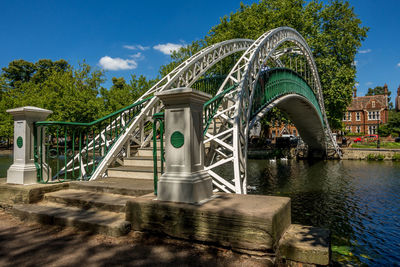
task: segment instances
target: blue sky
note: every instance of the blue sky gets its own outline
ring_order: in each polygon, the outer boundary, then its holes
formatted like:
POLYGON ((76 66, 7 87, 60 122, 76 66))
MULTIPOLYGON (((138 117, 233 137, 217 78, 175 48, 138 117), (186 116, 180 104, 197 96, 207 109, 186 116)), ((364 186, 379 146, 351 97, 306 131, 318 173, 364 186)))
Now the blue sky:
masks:
MULTIPOLYGON (((6 67, 11 60, 22 59, 34 62, 42 58, 48 58, 54 60, 65 59, 74 66, 83 61, 98 68, 107 68, 106 76, 108 80, 104 86, 109 88, 112 76, 123 77, 129 82, 131 74, 144 75, 152 79, 158 74, 159 66, 169 62, 169 49, 178 47, 204 37, 212 26, 219 23, 219 18, 239 8, 240 1, 225 0, 217 1, 204 0, 200 1, 104 1, 100 0, 92 1, 18 1, 0 0, 0 67, 6 67)), ((364 25, 371 28, 356 58, 358 90, 358 95, 364 95, 368 88, 386 83, 394 96, 400 84, 400 54, 398 46, 400 42, 400 1, 395 0, 380 2, 376 0, 350 0, 364 25)), ((256 1, 242 1, 249 4, 256 1)))

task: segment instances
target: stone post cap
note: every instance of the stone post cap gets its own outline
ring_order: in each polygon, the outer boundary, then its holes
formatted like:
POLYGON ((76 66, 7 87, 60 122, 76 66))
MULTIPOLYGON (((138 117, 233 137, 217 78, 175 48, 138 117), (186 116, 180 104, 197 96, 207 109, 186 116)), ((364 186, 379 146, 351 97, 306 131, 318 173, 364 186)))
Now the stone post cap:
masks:
POLYGON ((31 119, 43 120, 47 118, 47 116, 53 113, 53 111, 36 107, 30 106, 26 106, 24 107, 20 107, 6 110, 6 112, 11 114, 16 119, 30 118, 31 119))
POLYGON ((183 87, 182 88, 178 88, 164 91, 155 93, 155 96, 159 97, 162 101, 164 101, 176 103, 188 103, 188 101, 205 102, 210 99, 211 99, 211 95, 191 88, 183 87))

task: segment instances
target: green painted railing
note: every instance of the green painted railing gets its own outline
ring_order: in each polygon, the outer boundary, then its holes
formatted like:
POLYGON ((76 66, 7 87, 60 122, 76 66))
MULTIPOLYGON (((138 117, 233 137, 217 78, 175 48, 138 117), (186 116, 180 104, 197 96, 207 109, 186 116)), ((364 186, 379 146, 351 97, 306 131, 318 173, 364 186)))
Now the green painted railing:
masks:
POLYGON ((158 153, 157 144, 157 137, 159 137, 160 143, 160 159, 161 157, 160 166, 161 174, 164 173, 164 160, 165 162, 164 153, 164 143, 163 139, 164 133, 164 114, 165 113, 161 112, 153 115, 154 122, 153 123, 153 145, 154 177, 154 194, 157 195, 158 172, 158 158, 157 151, 158 153), (159 134, 157 134, 157 123, 159 123, 159 134))
POLYGON ((283 68, 276 68, 268 70, 270 71, 260 74, 266 76, 261 79, 265 81, 264 86, 260 83, 257 84, 256 89, 253 100, 251 113, 251 117, 255 116, 266 106, 276 99, 288 94, 297 94, 305 97, 314 105, 317 110, 322 122, 324 122, 322 113, 316 96, 313 91, 305 80, 295 72, 289 69, 283 68))
POLYGON ((215 75, 217 76, 208 77, 201 79, 197 81, 191 86, 192 88, 209 94, 213 96, 215 96, 218 90, 224 81, 226 77, 226 75, 215 75))
POLYGON ((67 122, 55 121, 43 121, 34 123, 34 160, 37 171, 37 178, 39 183, 60 182, 68 180, 88 180, 116 141, 125 131, 144 106, 152 97, 150 97, 133 104, 108 115, 98 120, 88 123, 67 122))
POLYGON ((213 118, 217 112, 219 107, 220 106, 225 95, 234 90, 237 86, 238 85, 234 85, 227 88, 222 92, 214 97, 208 101, 203 105, 204 114, 204 118, 203 129, 204 127, 203 134, 205 135, 209 127, 212 122, 213 118))

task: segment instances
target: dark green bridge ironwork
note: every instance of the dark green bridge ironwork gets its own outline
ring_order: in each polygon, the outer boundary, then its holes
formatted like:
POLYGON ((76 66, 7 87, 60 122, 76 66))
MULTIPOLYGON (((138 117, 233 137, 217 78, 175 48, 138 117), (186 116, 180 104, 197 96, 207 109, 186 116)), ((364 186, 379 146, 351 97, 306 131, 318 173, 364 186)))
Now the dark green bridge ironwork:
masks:
POLYGON ((260 74, 259 82, 256 87, 253 99, 251 114, 251 119, 255 116, 268 105, 275 100, 285 95, 292 94, 301 95, 311 102, 318 112, 321 122, 324 122, 323 117, 317 98, 308 83, 298 74, 291 69, 283 68, 274 68, 260 74))

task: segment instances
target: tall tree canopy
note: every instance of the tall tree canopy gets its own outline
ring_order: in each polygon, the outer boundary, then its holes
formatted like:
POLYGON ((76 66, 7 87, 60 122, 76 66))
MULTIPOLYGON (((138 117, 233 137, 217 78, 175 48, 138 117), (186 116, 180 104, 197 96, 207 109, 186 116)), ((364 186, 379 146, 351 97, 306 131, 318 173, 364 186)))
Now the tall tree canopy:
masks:
POLYGON ((307 3, 302 0, 263 0, 258 3, 247 5, 241 4, 237 11, 221 18, 220 23, 212 28, 204 38, 172 54, 172 62, 160 70, 160 75, 165 75, 165 70, 169 70, 205 46, 211 45, 226 40, 236 38, 245 38, 256 39, 265 32, 276 27, 287 26, 294 28, 305 38, 313 53, 320 76, 328 119, 332 128, 340 128, 342 115, 351 101, 355 78, 356 69, 353 63, 356 54, 366 36, 368 28, 361 25, 361 21, 347 1, 333 0, 326 4, 313 0, 307 3))
POLYGON ((0 89, 1 94, 0 105, 1 116, 0 131, 0 136, 7 137, 11 137, 13 130, 13 126, 12 117, 4 111, 8 109, 23 106, 36 106, 54 111, 48 118, 54 120, 84 122, 91 121, 98 118, 99 114, 104 113, 101 98, 98 97, 100 85, 104 80, 104 76, 103 72, 92 69, 88 64, 81 64, 76 70, 64 60, 54 61, 46 59, 42 59, 35 63, 22 60, 16 60, 9 63, 8 67, 2 68, 3 72, 0 76, 0 89))

